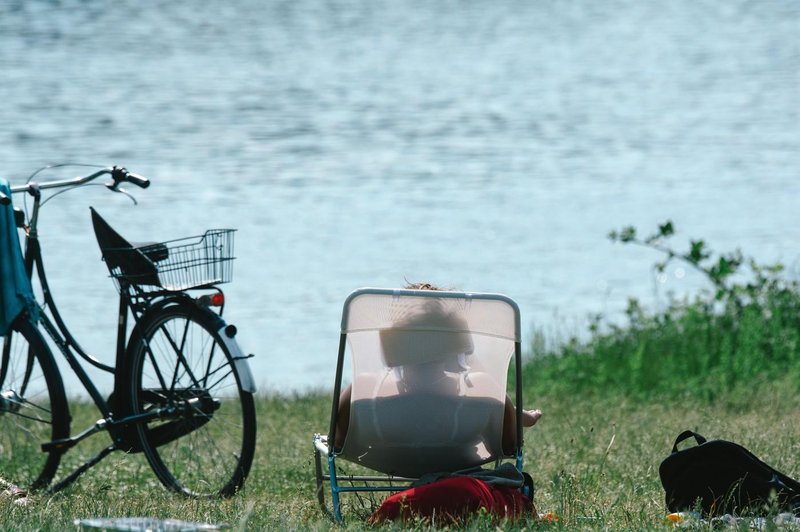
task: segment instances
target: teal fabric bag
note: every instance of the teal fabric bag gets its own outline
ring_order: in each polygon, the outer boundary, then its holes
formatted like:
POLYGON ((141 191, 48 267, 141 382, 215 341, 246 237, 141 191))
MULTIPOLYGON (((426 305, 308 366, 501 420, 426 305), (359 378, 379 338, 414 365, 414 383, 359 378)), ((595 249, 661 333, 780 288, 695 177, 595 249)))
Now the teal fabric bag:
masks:
MULTIPOLYGON (((33 314, 37 316, 37 309, 30 281, 25 273, 24 266, 13 209, 13 205, 0 205, 0 335, 5 335, 16 317, 25 309, 29 309, 33 314)), ((0 178, 0 192, 11 198, 11 192, 7 181, 0 178)))

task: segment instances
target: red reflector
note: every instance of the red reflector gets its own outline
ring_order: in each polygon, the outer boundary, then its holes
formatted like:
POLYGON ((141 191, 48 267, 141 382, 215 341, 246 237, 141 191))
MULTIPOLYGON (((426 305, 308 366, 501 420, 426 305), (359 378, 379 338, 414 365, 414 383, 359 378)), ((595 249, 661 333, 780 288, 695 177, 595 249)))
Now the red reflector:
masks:
POLYGON ((221 306, 224 304, 225 300, 224 294, 222 292, 218 292, 211 295, 210 300, 210 305, 215 306, 221 306))

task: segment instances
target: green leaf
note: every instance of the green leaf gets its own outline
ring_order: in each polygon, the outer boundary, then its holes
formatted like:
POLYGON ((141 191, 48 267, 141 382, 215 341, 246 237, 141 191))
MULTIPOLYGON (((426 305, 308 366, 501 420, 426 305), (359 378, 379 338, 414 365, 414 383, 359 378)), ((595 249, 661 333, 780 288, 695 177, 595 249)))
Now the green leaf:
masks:
POLYGON ((719 277, 725 277, 733 273, 734 267, 724 256, 719 258, 717 269, 717 273, 719 277))
POLYGON ((696 241, 690 241, 691 248, 689 254, 686 258, 692 263, 696 264, 705 259, 709 257, 708 253, 705 249, 705 242, 701 240, 696 241))
POLYGON ((619 236, 620 241, 624 243, 630 242, 636 239, 636 230, 632 225, 627 227, 623 228, 619 236))

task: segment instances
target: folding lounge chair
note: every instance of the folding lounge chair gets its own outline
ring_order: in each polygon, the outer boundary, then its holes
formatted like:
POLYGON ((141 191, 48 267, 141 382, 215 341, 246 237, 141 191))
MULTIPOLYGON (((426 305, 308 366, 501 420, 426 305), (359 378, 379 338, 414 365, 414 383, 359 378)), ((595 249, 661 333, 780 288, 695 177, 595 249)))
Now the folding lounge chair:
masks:
POLYGON ((520 328, 519 308, 510 298, 497 294, 421 290, 364 288, 351 293, 344 304, 329 433, 314 435, 317 496, 323 511, 331 513, 325 502, 323 483, 330 482, 333 517, 342 520, 340 495, 346 491, 389 492, 407 488, 410 482, 428 473, 464 471, 492 462, 498 465, 505 458, 514 459, 517 470, 522 471, 522 404, 520 328), (502 437, 508 369, 512 354, 515 361, 516 447, 510 456, 502 451, 502 437), (353 375, 350 392, 349 421, 341 448, 336 447, 337 432, 345 429, 338 420, 348 406, 339 404, 348 344, 353 375), (344 474, 336 468, 341 458, 380 474, 344 474), (328 464, 323 468, 323 454, 328 464))

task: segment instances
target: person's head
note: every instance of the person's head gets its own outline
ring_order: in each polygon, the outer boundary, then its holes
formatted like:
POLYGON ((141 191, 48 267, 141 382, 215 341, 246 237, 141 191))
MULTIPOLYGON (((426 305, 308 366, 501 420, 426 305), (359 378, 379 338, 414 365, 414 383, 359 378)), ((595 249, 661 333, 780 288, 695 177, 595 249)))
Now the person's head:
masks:
MULTIPOLYGON (((446 300, 437 298, 420 298, 408 306, 406 314, 398 318, 390 328, 380 331, 380 340, 385 362, 390 367, 437 364, 442 364, 457 360, 460 355, 470 354, 473 350, 473 344, 467 321, 459 310, 448 305, 446 300)), ((437 288, 422 288, 433 290, 437 288)))

